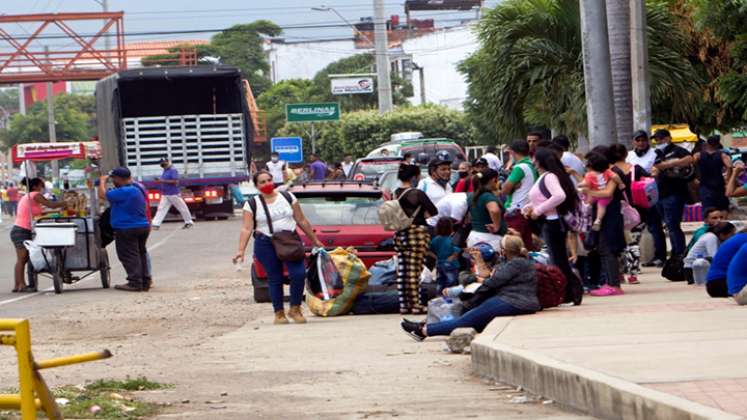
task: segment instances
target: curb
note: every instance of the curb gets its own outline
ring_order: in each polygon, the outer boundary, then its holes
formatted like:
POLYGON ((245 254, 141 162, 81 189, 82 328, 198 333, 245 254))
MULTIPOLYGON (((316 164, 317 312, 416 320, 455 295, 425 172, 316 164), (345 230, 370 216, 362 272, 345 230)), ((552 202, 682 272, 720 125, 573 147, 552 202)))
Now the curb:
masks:
POLYGON ((520 386, 533 393, 599 418, 610 419, 685 419, 689 420, 712 419, 737 420, 742 417, 652 389, 618 378, 585 368, 552 359, 543 355, 519 349, 494 341, 498 335, 480 336, 471 343, 472 366, 474 374, 516 386, 520 386))

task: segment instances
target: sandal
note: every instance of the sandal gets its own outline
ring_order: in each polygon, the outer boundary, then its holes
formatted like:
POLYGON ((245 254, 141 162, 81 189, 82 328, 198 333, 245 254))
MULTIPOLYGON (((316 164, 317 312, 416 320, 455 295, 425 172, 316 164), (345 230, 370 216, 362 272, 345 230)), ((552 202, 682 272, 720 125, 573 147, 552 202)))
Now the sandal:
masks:
POLYGON ((33 293, 37 292, 37 289, 33 287, 29 286, 25 286, 22 288, 17 290, 19 291, 16 292, 21 293, 33 293))

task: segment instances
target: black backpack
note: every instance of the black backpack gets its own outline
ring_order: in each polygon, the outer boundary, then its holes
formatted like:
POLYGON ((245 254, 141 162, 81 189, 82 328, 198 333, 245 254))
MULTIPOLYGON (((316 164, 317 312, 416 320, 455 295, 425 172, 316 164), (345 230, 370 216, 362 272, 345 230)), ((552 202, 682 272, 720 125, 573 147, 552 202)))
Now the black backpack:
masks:
POLYGON ((666 261, 662 269, 661 275, 671 281, 675 282, 682 281, 686 280, 683 257, 677 255, 673 255, 666 261))

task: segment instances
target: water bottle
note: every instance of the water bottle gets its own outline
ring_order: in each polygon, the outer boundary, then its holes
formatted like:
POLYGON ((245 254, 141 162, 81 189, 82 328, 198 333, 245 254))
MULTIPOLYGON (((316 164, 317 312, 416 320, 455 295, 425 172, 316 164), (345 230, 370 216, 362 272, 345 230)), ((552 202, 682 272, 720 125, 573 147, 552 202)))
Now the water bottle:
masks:
POLYGON ((710 263, 705 259, 705 255, 698 253, 695 257, 692 267, 693 275, 693 279, 696 285, 702 285, 706 284, 707 274, 710 267, 710 263))

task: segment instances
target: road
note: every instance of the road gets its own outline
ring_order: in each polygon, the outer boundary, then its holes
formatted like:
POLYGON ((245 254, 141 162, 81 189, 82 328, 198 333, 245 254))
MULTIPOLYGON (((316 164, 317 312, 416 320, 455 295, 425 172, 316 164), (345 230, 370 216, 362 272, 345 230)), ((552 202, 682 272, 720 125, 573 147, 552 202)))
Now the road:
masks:
MULTIPOLYGON (((398 316, 341 317, 332 319, 311 318, 308 325, 273 326, 270 304, 253 304, 247 269, 236 272, 230 261, 237 239, 238 220, 198 223, 193 230, 179 230, 180 224, 172 223, 153 233, 149 243, 154 264, 155 289, 148 293, 131 293, 101 289, 97 275, 70 287, 60 296, 47 292, 21 296, 10 293, 13 253, 5 223, 1 228, 0 262, 5 272, 0 275, 0 317, 25 317, 31 320, 34 355, 39 359, 108 348, 115 356, 105 361, 54 369, 43 372, 50 385, 76 384, 93 379, 145 375, 150 379, 176 385, 171 390, 140 393, 143 398, 168 404, 159 418, 198 419, 295 418, 308 417, 337 419, 360 418, 583 418, 577 414, 564 411, 554 404, 512 404, 510 398, 523 395, 508 387, 486 383, 470 374, 470 357, 445 353, 443 340, 412 341, 399 331, 398 316)), ((0 368, 0 384, 10 386, 18 380, 8 352, 3 350, 0 368)), ((123 271, 117 262, 112 271, 114 285, 123 281, 123 271)), ((51 287, 50 280, 41 280, 41 288, 51 287)))

